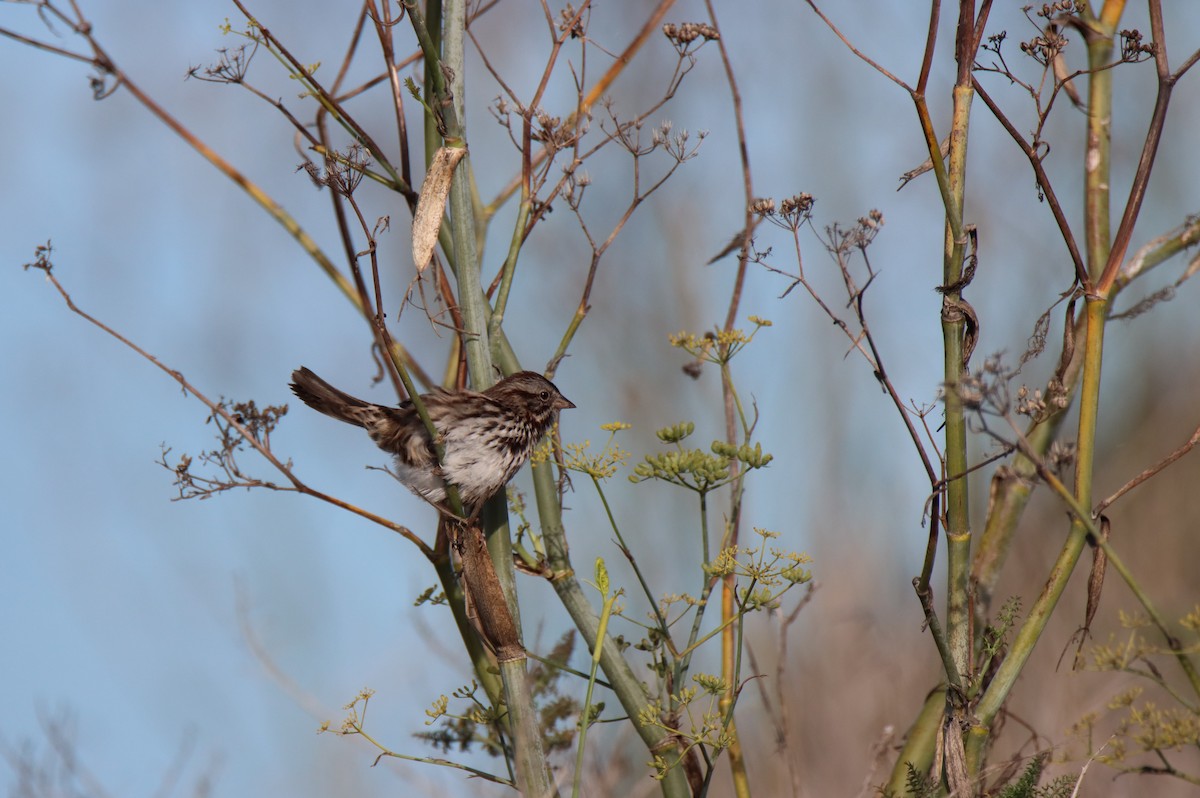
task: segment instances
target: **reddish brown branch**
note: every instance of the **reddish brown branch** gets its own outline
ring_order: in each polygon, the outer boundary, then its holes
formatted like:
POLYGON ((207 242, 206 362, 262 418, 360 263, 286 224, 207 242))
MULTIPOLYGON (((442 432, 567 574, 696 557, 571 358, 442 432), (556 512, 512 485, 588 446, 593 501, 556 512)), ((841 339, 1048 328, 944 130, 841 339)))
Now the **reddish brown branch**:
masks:
MULTIPOLYGON (((595 85, 585 95, 579 109, 563 124, 574 125, 585 114, 589 112, 594 104, 602 98, 616 79, 623 71, 652 34, 657 30, 665 14, 673 4, 675 0, 660 0, 658 5, 634 38, 595 85)), ((523 179, 520 173, 508 183, 487 207, 497 208, 519 189, 523 179)), ((550 151, 544 150, 532 159, 535 167, 548 157, 550 151)))
POLYGON ((1150 0, 1149 6, 1152 36, 1154 44, 1154 57, 1158 79, 1158 88, 1149 126, 1122 217, 1117 229, 1105 268, 1096 285, 1096 291, 1103 296, 1107 296, 1116 278, 1132 237, 1133 228, 1139 216, 1164 130, 1167 112, 1175 80, 1169 68, 1161 6, 1160 0, 1150 0))
POLYGON ((308 495, 349 511, 399 534, 417 546, 423 555, 432 560, 435 555, 433 550, 408 528, 337 498, 310 487, 297 478, 289 465, 279 460, 267 445, 246 428, 236 415, 229 412, 221 403, 215 402, 196 389, 179 371, 171 368, 131 340, 77 306, 71 296, 53 274, 47 249, 35 263, 27 264, 27 268, 35 268, 43 272, 58 292, 70 310, 118 341, 171 377, 188 393, 194 396, 212 412, 240 434, 245 441, 286 478, 296 492, 308 495))
POLYGON ((930 5, 930 18, 919 76, 915 92, 919 95, 924 96, 932 66, 933 58, 936 46, 938 28, 940 21, 940 0, 933 0, 930 5))
POLYGON ((1082 285, 1086 285, 1088 275, 1085 263, 1068 221, 1036 149, 1022 135, 977 80, 972 77, 972 86, 980 98, 1027 157, 1034 172, 1037 183, 1044 195, 1071 257, 1077 281, 1082 285))
POLYGON ((1127 493, 1159 473, 1180 459, 1200 442, 1200 427, 1198 427, 1186 442, 1160 462, 1148 468, 1130 480, 1110 496, 1099 503, 1093 513, 1094 517, 1098 518, 1104 511, 1108 507, 1127 493))

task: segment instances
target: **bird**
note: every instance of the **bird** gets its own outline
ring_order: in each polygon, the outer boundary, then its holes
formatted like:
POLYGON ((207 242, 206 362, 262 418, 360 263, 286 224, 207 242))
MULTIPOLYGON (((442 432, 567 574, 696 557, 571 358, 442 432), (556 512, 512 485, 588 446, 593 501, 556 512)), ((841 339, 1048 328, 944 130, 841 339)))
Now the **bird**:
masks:
POLYGON ((436 430, 445 455, 439 465, 435 444, 411 399, 394 408, 359 399, 334 387, 304 366, 292 372, 291 391, 308 406, 330 417, 364 428, 377 446, 393 455, 397 478, 418 496, 444 509, 447 482, 455 484, 467 513, 477 514, 485 501, 505 487, 529 458, 537 444, 557 419, 559 411, 576 407, 545 376, 529 371, 514 372, 483 392, 438 390, 419 396, 436 430))

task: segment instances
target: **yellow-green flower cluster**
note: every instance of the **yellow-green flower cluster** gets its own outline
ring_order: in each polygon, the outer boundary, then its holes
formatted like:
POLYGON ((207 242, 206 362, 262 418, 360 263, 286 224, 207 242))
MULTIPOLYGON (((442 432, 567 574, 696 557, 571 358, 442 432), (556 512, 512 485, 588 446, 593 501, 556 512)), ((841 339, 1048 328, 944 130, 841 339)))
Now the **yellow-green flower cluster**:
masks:
POLYGON ((729 476, 729 462, 727 458, 715 456, 696 449, 665 452, 646 456, 644 462, 636 466, 629 480, 635 483, 651 479, 658 479, 702 492, 706 492, 725 483, 729 476))
POLYGON ((1194 748, 1200 741, 1200 715, 1187 709, 1176 707, 1160 708, 1152 701, 1136 703, 1141 690, 1134 689, 1117 696, 1109 705, 1111 709, 1125 709, 1127 713, 1118 726, 1115 737, 1121 744, 1112 746, 1114 753, 1109 762, 1120 761, 1127 753, 1128 743, 1132 742, 1142 752, 1159 752, 1194 748))
POLYGON ((760 442, 750 446, 749 444, 735 445, 720 441, 714 441, 711 448, 714 454, 730 459, 737 459, 749 468, 760 468, 765 466, 773 460, 773 455, 763 452, 760 442))
MULTIPOLYGON (((703 693, 695 687, 685 687, 671 697, 675 710, 669 715, 664 712, 662 702, 658 700, 652 701, 638 713, 637 720, 640 725, 658 727, 676 736, 688 746, 705 745, 719 751, 729 747, 733 741, 733 737, 725 724, 725 716, 720 707, 720 702, 728 688, 723 680, 716 676, 698 675, 692 678, 703 687, 703 693)), ((662 779, 673 764, 666 758, 656 755, 651 765, 657 770, 655 778, 662 779)))
POLYGON ((710 694, 716 696, 721 696, 725 695, 729 687, 729 683, 722 677, 715 675, 698 673, 692 676, 693 681, 710 694))
POLYGON ((698 359, 717 364, 727 363, 742 349, 751 342, 759 330, 773 325, 771 321, 755 316, 747 318, 755 327, 749 334, 738 328, 716 328, 701 335, 686 331, 673 334, 668 337, 670 344, 687 352, 698 359))
POLYGON ((1192 611, 1180 619, 1180 624, 1185 628, 1195 632, 1200 632, 1200 605, 1197 605, 1192 611))
POLYGON ((652 479, 657 479, 701 492, 706 492, 724 484, 730 479, 730 462, 736 459, 750 469, 764 468, 774 458, 771 454, 763 452, 760 444, 735 445, 715 440, 711 445, 711 454, 698 449, 684 449, 677 445, 694 431, 693 422, 682 422, 656 431, 656 435, 663 443, 676 443, 676 450, 646 456, 643 462, 636 466, 629 480, 635 483, 652 479))
POLYGON ((596 454, 589 454, 591 443, 586 438, 581 444, 574 443, 565 445, 563 465, 568 470, 582 473, 597 479, 608 479, 630 458, 630 453, 620 448, 616 441, 616 434, 622 430, 629 429, 632 425, 622 422, 612 422, 601 426, 601 429, 610 433, 604 447, 596 454))
POLYGON ((754 531, 763 539, 763 544, 757 547, 741 546, 728 547, 720 551, 714 560, 705 566, 706 573, 716 577, 735 576, 751 580, 761 586, 760 590, 744 593, 743 602, 755 608, 769 604, 776 596, 767 589, 806 583, 812 579, 812 572, 804 567, 811 562, 811 558, 805 554, 768 547, 767 540, 778 537, 778 533, 756 527, 754 531))

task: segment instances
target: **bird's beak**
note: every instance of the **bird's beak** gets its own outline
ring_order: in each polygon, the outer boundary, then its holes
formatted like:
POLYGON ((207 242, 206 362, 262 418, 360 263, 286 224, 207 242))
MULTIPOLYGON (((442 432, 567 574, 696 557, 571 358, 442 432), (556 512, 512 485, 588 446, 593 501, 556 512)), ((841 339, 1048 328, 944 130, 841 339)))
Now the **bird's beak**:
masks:
POLYGON ((564 409, 572 409, 576 407, 576 405, 564 397, 560 393, 554 404, 554 408, 559 410, 564 409))

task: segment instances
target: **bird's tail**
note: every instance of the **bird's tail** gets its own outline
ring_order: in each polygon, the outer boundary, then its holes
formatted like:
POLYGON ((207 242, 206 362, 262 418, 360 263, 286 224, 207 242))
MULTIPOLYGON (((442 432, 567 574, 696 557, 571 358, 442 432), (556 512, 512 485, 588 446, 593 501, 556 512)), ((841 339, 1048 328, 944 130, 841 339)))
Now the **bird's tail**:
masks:
POLYGON ((364 426, 362 411, 373 405, 343 392, 335 388, 306 367, 293 371, 291 388, 295 395, 311 408, 331 417, 360 427, 364 426))

